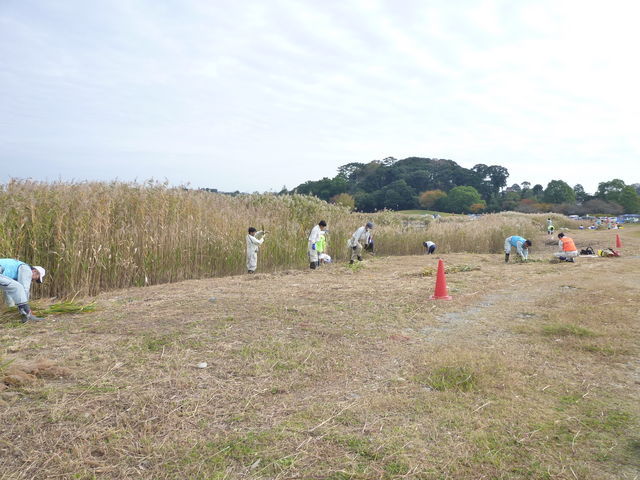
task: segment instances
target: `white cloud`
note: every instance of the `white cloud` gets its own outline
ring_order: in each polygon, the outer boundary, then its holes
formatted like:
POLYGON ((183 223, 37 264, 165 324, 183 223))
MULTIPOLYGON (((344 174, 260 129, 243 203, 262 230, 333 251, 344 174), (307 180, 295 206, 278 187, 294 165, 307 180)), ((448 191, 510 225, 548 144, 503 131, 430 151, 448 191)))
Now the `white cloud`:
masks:
POLYGON ((437 5, 416 1, 246 1, 129 2, 116 0, 95 4, 70 0, 53 4, 6 2, 0 7, 0 90, 4 99, 0 108, 0 156, 4 175, 56 177, 74 172, 74 178, 162 177, 230 190, 264 190, 291 187, 308 179, 334 175, 339 164, 388 157, 420 156, 450 158, 467 167, 480 163, 505 165, 512 173, 509 182, 530 181, 543 184, 558 177, 594 190, 598 181, 620 176, 630 183, 640 181, 637 163, 640 145, 636 127, 640 101, 636 91, 640 78, 634 51, 640 37, 634 25, 640 7, 631 2, 556 2, 466 1, 437 5), (606 161, 612 172, 580 167, 606 161))

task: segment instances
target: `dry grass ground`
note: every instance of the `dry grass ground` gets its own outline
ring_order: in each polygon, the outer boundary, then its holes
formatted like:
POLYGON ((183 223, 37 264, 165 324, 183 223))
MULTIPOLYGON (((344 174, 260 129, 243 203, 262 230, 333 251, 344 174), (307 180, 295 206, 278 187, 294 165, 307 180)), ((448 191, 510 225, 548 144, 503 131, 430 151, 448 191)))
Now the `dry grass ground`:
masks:
MULTIPOLYGON (((0 371, 37 361, 60 368, 60 375, 40 375, 0 391, 0 474, 3 478, 294 479, 632 479, 640 477, 640 329, 638 322, 640 283, 640 228, 620 230, 624 245, 622 258, 580 258, 576 264, 549 264, 553 247, 536 238, 531 262, 504 264, 502 254, 446 254, 441 257, 452 269, 446 278, 453 301, 430 301, 436 277, 427 275, 437 262, 434 256, 370 257, 353 269, 336 263, 316 271, 292 271, 202 280, 111 292, 85 301, 96 301, 95 312, 50 317, 46 323, 21 325, 0 316, 0 371)), ((615 232, 572 231, 579 247, 614 246, 615 232)))

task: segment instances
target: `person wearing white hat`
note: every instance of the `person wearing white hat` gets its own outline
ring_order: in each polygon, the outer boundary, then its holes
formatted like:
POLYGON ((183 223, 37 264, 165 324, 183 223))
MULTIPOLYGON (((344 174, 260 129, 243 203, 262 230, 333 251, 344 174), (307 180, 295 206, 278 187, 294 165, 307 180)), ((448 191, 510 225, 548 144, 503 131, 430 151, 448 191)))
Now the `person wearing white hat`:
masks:
POLYGON ((22 322, 44 320, 33 315, 28 303, 30 294, 30 289, 32 281, 42 283, 46 272, 44 268, 40 266, 31 266, 16 259, 4 258, 0 260, 0 289, 3 291, 6 305, 9 307, 17 305, 19 311, 21 315, 22 322))

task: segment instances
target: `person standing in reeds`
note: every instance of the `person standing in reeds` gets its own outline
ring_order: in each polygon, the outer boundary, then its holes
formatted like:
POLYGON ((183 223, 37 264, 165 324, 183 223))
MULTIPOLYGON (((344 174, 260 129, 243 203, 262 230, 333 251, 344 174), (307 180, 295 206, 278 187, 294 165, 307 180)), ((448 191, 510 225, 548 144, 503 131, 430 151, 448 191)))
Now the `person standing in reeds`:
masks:
POLYGON ((318 265, 319 260, 318 255, 317 244, 321 236, 321 232, 326 230, 327 223, 322 219, 318 224, 319 225, 314 226, 308 238, 308 254, 310 265, 310 269, 315 269, 318 265))
POLYGON ((362 261, 362 256, 361 256, 363 248, 362 243, 368 244, 371 235, 370 231, 372 230, 374 226, 372 222, 367 222, 365 225, 357 229, 349 240, 347 244, 350 249, 350 264, 353 264, 355 260, 362 261))
POLYGON ((32 281, 42 284, 45 273, 45 268, 38 266, 31 267, 30 265, 15 259, 5 258, 0 260, 0 289, 3 291, 6 305, 10 307, 17 305, 23 323, 27 321, 39 321, 45 319, 34 316, 28 303, 30 294, 30 289, 32 281))
POLYGON ((253 274, 257 267, 257 255, 260 247, 263 243, 267 232, 258 231, 253 227, 249 227, 247 236, 246 237, 247 261, 247 270, 249 274, 253 274), (258 234, 263 236, 261 238, 257 238, 258 234))
POLYGON ((552 238, 555 228, 553 224, 553 222, 551 218, 548 218, 547 221, 547 234, 548 234, 550 239, 552 238))

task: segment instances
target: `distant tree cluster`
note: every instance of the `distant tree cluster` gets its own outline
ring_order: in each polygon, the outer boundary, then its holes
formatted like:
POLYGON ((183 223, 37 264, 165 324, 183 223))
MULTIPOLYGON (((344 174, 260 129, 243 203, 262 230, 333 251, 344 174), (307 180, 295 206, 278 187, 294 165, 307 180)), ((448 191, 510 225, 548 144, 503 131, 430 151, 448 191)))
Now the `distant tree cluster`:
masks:
POLYGON ((526 212, 536 212, 551 211, 566 214, 586 215, 592 213, 615 215, 626 213, 640 213, 640 184, 626 185, 624 181, 620 179, 613 180, 599 183, 597 191, 592 195, 586 193, 582 185, 578 184, 572 187, 562 180, 552 180, 545 189, 540 188, 535 192, 523 184, 515 184, 505 189, 504 195, 512 200, 509 205, 502 205, 508 209, 526 212))
POLYGON ((478 164, 469 169, 460 166, 452 160, 411 157, 401 160, 389 157, 382 160, 375 160, 368 163, 350 163, 339 167, 336 177, 308 181, 293 189, 290 193, 308 194, 364 212, 371 212, 384 209, 401 210, 421 208, 456 213, 473 213, 512 210, 527 212, 544 212, 551 211, 568 214, 600 213, 605 214, 640 213, 640 184, 627 185, 620 178, 600 183, 597 191, 592 195, 587 194, 581 184, 571 186, 562 180, 551 180, 546 188, 539 184, 531 186, 529 181, 507 187, 508 170, 502 166, 478 164))

